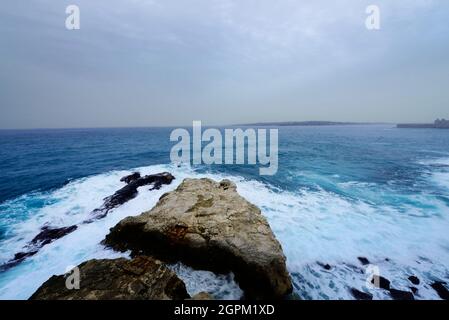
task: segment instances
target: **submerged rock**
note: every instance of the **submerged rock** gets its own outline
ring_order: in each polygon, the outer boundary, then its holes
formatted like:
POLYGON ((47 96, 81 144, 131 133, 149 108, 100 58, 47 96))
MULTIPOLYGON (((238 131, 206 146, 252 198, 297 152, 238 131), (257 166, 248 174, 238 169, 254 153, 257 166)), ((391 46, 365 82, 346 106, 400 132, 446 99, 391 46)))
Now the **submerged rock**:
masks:
POLYGON ((412 292, 399 290, 395 289, 391 289, 389 290, 391 297, 395 300, 415 300, 412 292))
POLYGON ((94 220, 103 218, 112 210, 136 197, 138 193, 137 189, 143 186, 150 185, 152 186, 150 190, 159 190, 162 185, 171 183, 175 178, 174 176, 167 172, 140 177, 140 173, 136 173, 122 178, 121 181, 124 181, 128 184, 110 196, 104 199, 104 203, 101 207, 94 210, 92 218, 84 222, 89 223, 94 220))
POLYGON ((354 298, 358 300, 371 300, 373 299, 373 295, 369 293, 366 293, 354 288, 351 288, 350 291, 354 298))
POLYGON ((57 276, 53 276, 40 287, 30 298, 32 300, 165 300, 169 299, 178 300, 189 298, 185 285, 176 275, 161 262, 152 258, 143 256, 128 260, 123 258, 112 260, 90 260, 79 265, 80 279, 79 289, 67 289, 66 284, 66 277, 63 275, 57 276))
POLYGON ((141 175, 139 172, 135 172, 127 176, 121 178, 120 181, 128 184, 133 181, 138 179, 142 176, 141 175))
POLYGON ((437 281, 433 283, 432 282, 431 286, 438 294, 441 299, 445 300, 449 300, 449 293, 448 289, 443 285, 447 284, 445 282, 437 281))
POLYGON ((24 251, 16 253, 12 259, 6 263, 0 266, 0 271, 4 271, 17 265, 27 258, 34 255, 44 246, 51 243, 56 240, 61 238, 77 229, 76 224, 71 226, 58 228, 54 227, 46 226, 42 227, 40 233, 35 236, 24 248, 24 251))
POLYGON ((418 277, 411 275, 413 276, 409 276, 408 279, 411 283, 415 285, 419 285, 420 283, 420 281, 418 277))
POLYGON ((148 254, 170 262, 181 261, 195 268, 206 269, 217 272, 234 272, 236 279, 248 298, 256 299, 263 298, 282 298, 292 291, 291 279, 286 267, 286 259, 279 244, 265 219, 258 208, 244 199, 237 193, 235 184, 228 180, 224 180, 219 183, 208 179, 185 179, 174 192, 164 194, 153 209, 138 216, 125 218, 114 227, 104 241, 105 244, 120 251, 131 250, 133 255, 148 254))
POLYGON ((362 265, 366 265, 370 264, 370 261, 365 257, 358 257, 358 259, 361 263, 362 265))
MULTIPOLYGON (((136 172, 128 176, 123 177, 121 180, 127 183, 127 185, 109 197, 105 198, 102 207, 94 210, 90 219, 83 221, 84 224, 88 224, 105 217, 108 214, 110 210, 114 209, 137 196, 138 193, 137 188, 147 185, 152 185, 151 191, 152 190, 160 189, 163 184, 170 184, 175 178, 174 176, 167 172, 140 177, 140 173, 136 172)), ((34 255, 44 246, 56 240, 61 238, 77 229, 78 225, 73 225, 71 226, 58 228, 46 226, 41 228, 41 232, 32 239, 30 243, 25 246, 23 252, 19 252, 15 254, 14 258, 0 266, 0 271, 5 271, 17 265, 29 257, 34 255)))

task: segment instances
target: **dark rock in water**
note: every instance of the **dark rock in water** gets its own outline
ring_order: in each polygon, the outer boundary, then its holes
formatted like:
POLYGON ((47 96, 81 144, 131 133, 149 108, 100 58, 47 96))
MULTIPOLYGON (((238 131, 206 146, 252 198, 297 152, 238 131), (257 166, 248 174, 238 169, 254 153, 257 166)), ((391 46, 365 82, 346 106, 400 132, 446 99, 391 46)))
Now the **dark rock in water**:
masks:
POLYGON ((382 289, 389 290, 390 290, 390 281, 382 276, 374 275, 372 279, 371 278, 371 283, 375 286, 382 289))
MULTIPOLYGON (((151 190, 160 189, 163 184, 170 184, 175 178, 174 176, 167 172, 140 177, 140 173, 136 172, 128 176, 122 178, 121 180, 128 184, 111 196, 106 198, 102 207, 94 210, 92 218, 83 222, 84 223, 91 223, 98 219, 105 217, 109 212, 109 211, 134 198, 138 193, 137 188, 147 185, 152 185, 151 190)), ((40 233, 33 238, 29 244, 25 247, 26 251, 16 253, 13 259, 0 266, 0 271, 4 271, 15 266, 27 258, 34 255, 44 246, 76 230, 78 226, 75 225, 66 227, 57 228, 46 226, 42 227, 40 233)))
POLYGON ((280 244, 276 239, 268 223, 259 208, 247 201, 237 193, 235 184, 228 180, 218 182, 208 179, 185 179, 176 189, 162 197, 153 209, 138 216, 125 218, 116 225, 107 236, 104 243, 112 248, 122 251, 131 250, 132 254, 147 254, 166 261, 175 262, 180 261, 196 268, 222 273, 233 272, 238 283, 245 293, 245 298, 254 299, 280 299, 292 292, 291 278, 286 267, 286 260, 280 244))
POLYGON ((128 184, 133 181, 138 179, 142 176, 141 175, 139 172, 135 172, 131 174, 120 179, 121 182, 124 182, 128 184))
POLYGON ((78 265, 80 277, 79 289, 68 289, 66 286, 66 281, 71 280, 63 275, 57 276, 53 276, 42 285, 30 298, 30 300, 164 300, 168 299, 179 300, 190 298, 186 290, 185 285, 176 275, 161 262, 152 258, 143 256, 137 257, 132 260, 123 259, 107 260, 90 260, 78 265))
POLYGON ((419 285, 420 283, 420 281, 418 277, 411 275, 413 276, 409 276, 408 279, 411 283, 415 285, 419 285))
POLYGON ((449 300, 449 293, 448 289, 443 285, 447 284, 445 282, 437 281, 433 283, 432 282, 431 286, 438 294, 441 299, 445 300, 449 300))
POLYGON ((413 295, 412 292, 405 291, 394 289, 389 289, 391 297, 395 300, 415 300, 413 295))
POLYGON ((365 257, 358 257, 358 260, 363 264, 361 265, 366 265, 370 264, 370 261, 365 257))
POLYGON ((410 288, 414 295, 415 294, 418 292, 418 288, 414 287, 410 287, 410 288))
POLYGON ((169 184, 176 178, 168 172, 163 173, 155 174, 137 178, 131 178, 127 177, 121 178, 129 181, 127 185, 110 196, 104 199, 104 204, 100 208, 93 210, 93 218, 84 222, 86 223, 90 223, 97 219, 104 218, 109 212, 111 210, 123 204, 136 197, 138 193, 137 188, 148 185, 152 185, 152 188, 149 190, 159 190, 163 184, 169 184))
POLYGON ((55 228, 47 226, 45 226, 41 228, 41 232, 32 239, 31 244, 32 244, 40 248, 43 246, 48 244, 60 238, 61 238, 77 229, 77 225, 71 225, 73 226, 59 228, 55 228))
POLYGON ((326 270, 331 270, 332 267, 328 264, 320 263, 322 262, 317 262, 318 266, 319 265, 326 270))
POLYGON ((4 264, 0 266, 0 271, 4 271, 17 265, 27 258, 34 255, 44 246, 51 243, 56 240, 63 237, 68 234, 76 230, 78 226, 74 225, 73 226, 57 228, 47 226, 41 227, 41 232, 32 239, 29 244, 25 246, 26 251, 16 253, 13 259, 4 264))
POLYGON ((354 288, 351 288, 350 291, 354 298, 358 300, 372 300, 374 295, 360 291, 354 288))

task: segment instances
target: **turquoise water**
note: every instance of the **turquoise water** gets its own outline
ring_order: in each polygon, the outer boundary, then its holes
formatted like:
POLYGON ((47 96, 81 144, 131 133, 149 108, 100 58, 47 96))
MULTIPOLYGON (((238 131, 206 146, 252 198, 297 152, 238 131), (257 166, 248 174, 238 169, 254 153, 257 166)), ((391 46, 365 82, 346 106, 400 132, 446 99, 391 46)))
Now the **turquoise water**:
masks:
MULTIPOLYGON (((0 274, 0 298, 26 299, 52 274, 62 274, 69 267, 91 258, 112 257, 123 255, 105 249, 99 244, 110 228, 123 218, 150 209, 164 192, 174 189, 186 177, 228 178, 236 182, 240 193, 262 209, 285 252, 296 294, 305 299, 353 299, 348 289, 352 287, 372 293, 376 299, 389 299, 387 292, 366 286, 368 272, 356 257, 366 257, 397 289, 407 289, 410 285, 406 277, 413 274, 422 279, 416 299, 438 299, 437 295, 428 285, 435 280, 449 281, 449 130, 421 129, 397 129, 392 125, 279 128, 279 172, 274 176, 259 176, 258 166, 176 166, 169 163, 171 128, 0 131, 0 264, 8 261, 32 239, 43 225, 66 226, 81 222, 110 195, 123 186, 119 179, 136 168, 143 173, 172 172, 177 179, 173 184, 156 191, 141 188, 137 197, 113 211, 104 219, 81 227, 71 234, 43 248, 39 253, 13 268, 0 274), (328 271, 318 263, 332 265, 328 271)), ((186 282, 190 293, 207 290, 222 298, 238 298, 241 294, 231 275, 215 275, 209 272, 192 270, 182 265, 174 265, 174 269, 186 282)))

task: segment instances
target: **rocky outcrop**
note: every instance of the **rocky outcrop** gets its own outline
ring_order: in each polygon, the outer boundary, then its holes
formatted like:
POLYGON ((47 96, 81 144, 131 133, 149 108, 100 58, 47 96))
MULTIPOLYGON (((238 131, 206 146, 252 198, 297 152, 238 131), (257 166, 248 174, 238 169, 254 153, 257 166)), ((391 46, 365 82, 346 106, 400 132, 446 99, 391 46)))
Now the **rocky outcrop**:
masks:
POLYGON ((56 240, 63 237, 77 229, 76 224, 71 226, 65 227, 56 228, 58 227, 45 226, 41 228, 41 232, 34 237, 24 248, 24 251, 19 252, 15 254, 13 259, 4 264, 0 266, 0 271, 4 271, 8 269, 17 265, 27 258, 34 255, 44 246, 51 243, 56 240))
POLYGON ((167 268, 159 261, 149 257, 137 257, 132 260, 121 259, 109 260, 90 260, 78 266, 80 278, 79 289, 67 289, 65 275, 53 276, 40 287, 30 298, 32 300, 165 300, 169 299, 178 300, 189 298, 184 283, 177 277, 175 273, 167 268))
MULTIPOLYGON (((159 190, 162 185, 171 183, 176 177, 167 172, 149 175, 142 177, 138 171, 132 174, 124 177, 119 180, 128 184, 116 192, 112 195, 104 199, 104 203, 101 207, 94 210, 91 215, 92 217, 87 220, 83 221, 83 224, 88 224, 105 217, 111 210, 116 208, 132 199, 136 197, 138 193, 137 189, 142 186, 151 185, 150 190, 159 190)), ((60 227, 43 226, 40 233, 38 234, 23 248, 25 250, 15 254, 13 258, 0 266, 0 271, 5 271, 17 265, 29 257, 34 255, 44 246, 76 230, 78 226, 73 224, 72 226, 60 227)))
POLYGON ((110 196, 104 199, 104 203, 101 207, 94 210, 93 213, 93 217, 85 222, 88 223, 95 219, 100 219, 106 216, 109 212, 111 210, 123 204, 136 197, 138 193, 137 188, 148 185, 151 186, 150 190, 159 190, 162 185, 171 183, 175 178, 174 176, 167 172, 149 175, 142 177, 141 178, 140 173, 137 172, 122 178, 121 181, 128 184, 110 196))
POLYGON ((286 268, 286 259, 283 254, 281 246, 274 236, 266 220, 257 207, 247 201, 238 194, 234 183, 224 180, 219 183, 208 179, 185 179, 175 191, 163 195, 153 209, 136 217, 129 217, 123 220, 114 227, 104 241, 105 244, 120 251, 131 250, 133 255, 146 254, 168 261, 181 261, 193 267, 219 272, 233 272, 246 297, 251 299, 268 298, 281 298, 290 293, 292 289, 291 279, 286 268))

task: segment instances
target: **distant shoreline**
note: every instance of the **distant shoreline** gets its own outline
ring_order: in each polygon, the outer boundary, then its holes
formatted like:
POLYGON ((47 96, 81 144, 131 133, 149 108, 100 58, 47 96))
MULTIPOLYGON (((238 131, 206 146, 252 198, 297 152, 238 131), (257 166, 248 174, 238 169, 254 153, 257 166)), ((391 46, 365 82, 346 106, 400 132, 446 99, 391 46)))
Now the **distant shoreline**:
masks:
POLYGON ((367 122, 343 122, 323 121, 293 121, 289 122, 263 122, 243 124, 238 124, 241 126, 335 126, 366 125, 393 125, 392 123, 378 122, 379 123, 367 122))

